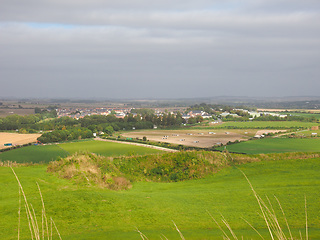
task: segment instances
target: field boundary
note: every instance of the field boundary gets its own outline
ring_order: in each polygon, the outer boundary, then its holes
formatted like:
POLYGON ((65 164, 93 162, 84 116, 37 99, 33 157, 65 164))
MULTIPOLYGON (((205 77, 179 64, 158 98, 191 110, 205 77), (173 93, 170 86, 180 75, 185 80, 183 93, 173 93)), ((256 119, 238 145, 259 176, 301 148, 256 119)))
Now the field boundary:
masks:
POLYGON ((178 150, 172 149, 156 146, 144 144, 131 142, 119 141, 106 139, 98 138, 94 138, 94 140, 98 141, 102 141, 118 143, 128 144, 133 145, 140 146, 144 147, 151 148, 164 151, 171 152, 178 152, 178 150))

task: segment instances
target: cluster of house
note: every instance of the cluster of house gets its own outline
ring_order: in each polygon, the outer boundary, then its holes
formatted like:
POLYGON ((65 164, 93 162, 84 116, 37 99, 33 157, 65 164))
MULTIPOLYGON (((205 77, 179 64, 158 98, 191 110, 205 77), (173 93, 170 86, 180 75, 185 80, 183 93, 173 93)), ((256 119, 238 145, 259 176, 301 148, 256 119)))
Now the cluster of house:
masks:
MULTIPOLYGON (((287 115, 283 114, 274 113, 266 112, 259 112, 251 111, 243 109, 234 109, 235 111, 239 111, 244 112, 249 114, 250 116, 249 120, 251 120, 258 117, 265 116, 273 116, 283 118, 287 117, 287 115)), ((241 117, 238 114, 226 112, 224 112, 220 114, 220 117, 223 118, 228 116, 237 117, 241 117)))
MULTIPOLYGON (((78 119, 82 118, 86 116, 97 115, 104 115, 106 116, 112 113, 113 114, 118 118, 123 118, 129 114, 133 108, 58 108, 60 109, 56 109, 58 117, 62 117, 66 116, 71 118, 78 119)), ((182 117, 183 118, 187 120, 192 117, 202 116, 204 119, 213 117, 209 114, 203 111, 194 110, 187 113, 188 114, 183 114, 182 117)), ((155 115, 159 116, 163 114, 164 112, 160 111, 162 110, 155 110, 155 115)), ((175 114, 175 112, 171 112, 171 114, 175 114)), ((134 117, 137 114, 133 113, 134 117)))
POLYGON ((182 117, 183 118, 186 120, 187 120, 192 117, 195 117, 200 116, 204 119, 210 118, 213 116, 209 114, 204 111, 198 110, 193 110, 187 113, 188 114, 183 114, 182 117))
MULTIPOLYGON (((82 118, 86 116, 97 115, 105 115, 114 114, 118 118, 123 118, 129 114, 133 108, 60 108, 56 109, 58 117, 62 117, 67 116, 76 119, 82 118)), ((241 111, 249 114, 251 119, 256 118, 262 116, 274 116, 284 118, 288 115, 278 114, 279 113, 262 112, 256 112, 243 109, 233 109, 236 111, 241 111)), ((187 122, 189 118, 194 117, 194 118, 200 116, 204 119, 208 119, 213 116, 204 111, 200 110, 193 110, 186 113, 181 116, 183 117, 187 122)), ((220 119, 229 116, 236 117, 240 117, 237 113, 224 112, 219 115, 220 119)), ((162 115, 165 112, 155 109, 155 114, 158 116, 162 115)), ((171 114, 175 114, 175 112, 171 112, 171 114)), ((135 115, 137 114, 132 114, 135 115)))
POLYGON ((120 118, 124 118, 130 112, 132 108, 58 108, 60 109, 56 109, 58 118, 59 117, 64 117, 66 116, 71 118, 78 119, 82 118, 86 116, 99 115, 104 115, 106 116, 112 113, 114 113, 116 117, 120 118))

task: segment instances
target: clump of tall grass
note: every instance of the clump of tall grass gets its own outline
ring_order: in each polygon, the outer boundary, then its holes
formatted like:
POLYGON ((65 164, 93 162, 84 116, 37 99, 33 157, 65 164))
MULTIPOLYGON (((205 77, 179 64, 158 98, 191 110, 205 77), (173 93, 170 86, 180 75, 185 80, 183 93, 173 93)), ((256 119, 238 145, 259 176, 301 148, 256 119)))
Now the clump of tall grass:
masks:
MULTIPOLYGON (((281 211, 283 220, 285 224, 285 228, 280 222, 279 215, 278 217, 273 206, 269 198, 266 197, 267 202, 262 199, 257 193, 253 187, 247 176, 240 170, 246 179, 258 203, 261 215, 266 225, 266 227, 269 233, 270 239, 275 240, 290 240, 299 239, 304 240, 301 231, 299 237, 293 237, 292 232, 287 219, 284 211, 280 202, 277 197, 274 197, 281 211)), ((238 240, 239 239, 234 232, 231 227, 228 223, 226 219, 222 216, 222 220, 223 224, 227 227, 229 234, 225 231, 213 217, 210 213, 209 214, 214 221, 222 232, 223 234, 223 238, 229 240, 233 239, 238 240)), ((308 227, 307 206, 307 201, 305 196, 305 239, 308 240, 308 227)), ((245 222, 258 234, 261 239, 265 239, 254 226, 252 226, 249 222, 244 219, 245 222)))
POLYGON ((42 205, 41 212, 41 224, 37 219, 35 210, 32 205, 28 201, 25 193, 19 179, 17 175, 11 166, 10 167, 12 171, 15 176, 19 186, 19 199, 18 222, 18 234, 17 238, 20 239, 20 234, 21 212, 21 206, 22 202, 21 199, 23 196, 25 210, 31 237, 31 239, 39 240, 44 239, 52 240, 53 238, 54 228, 60 240, 62 240, 61 236, 55 223, 52 218, 48 219, 46 212, 43 198, 39 184, 37 183, 42 205))

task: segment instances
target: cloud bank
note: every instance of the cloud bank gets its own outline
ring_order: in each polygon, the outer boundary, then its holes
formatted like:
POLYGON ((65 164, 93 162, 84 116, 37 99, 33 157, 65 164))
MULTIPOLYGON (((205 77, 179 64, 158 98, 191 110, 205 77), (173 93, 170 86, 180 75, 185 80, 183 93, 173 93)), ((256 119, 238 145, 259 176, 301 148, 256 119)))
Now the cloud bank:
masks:
POLYGON ((166 1, 125 0, 113 1, 95 0, 91 1, 51 0, 42 1, 34 0, 26 0, 1 1, 0 16, 0 96, 30 97, 113 98, 165 98, 208 97, 225 95, 236 96, 295 96, 310 95, 319 96, 318 90, 320 86, 320 2, 315 0, 298 1, 294 0, 274 0, 216 1, 166 1))

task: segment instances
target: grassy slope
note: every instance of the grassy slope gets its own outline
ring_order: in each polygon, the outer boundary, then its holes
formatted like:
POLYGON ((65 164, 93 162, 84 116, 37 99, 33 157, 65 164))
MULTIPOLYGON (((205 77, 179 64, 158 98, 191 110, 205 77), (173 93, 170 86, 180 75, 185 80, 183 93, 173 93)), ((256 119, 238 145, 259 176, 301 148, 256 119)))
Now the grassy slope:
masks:
MULTIPOLYGON (((270 153, 293 152, 320 152, 320 138, 308 139, 282 138, 266 138, 262 139, 244 142, 227 146, 228 151, 233 152, 238 152, 251 154, 270 153)), ((223 147, 217 149, 223 150, 225 148, 223 147)))
MULTIPOLYGON (((39 197, 35 182, 39 183, 45 200, 47 215, 53 217, 64 239, 141 239, 135 230, 136 226, 151 239, 160 239, 161 232, 171 239, 180 239, 173 226, 172 219, 179 227, 186 239, 222 239, 221 233, 208 215, 207 210, 216 218, 220 219, 219 213, 223 214, 233 228, 242 236, 259 238, 241 218, 242 216, 257 228, 265 228, 264 223, 258 215, 258 206, 246 181, 237 168, 228 168, 214 175, 204 179, 175 183, 161 183, 143 182, 135 183, 132 190, 117 192, 95 188, 91 189, 73 185, 66 180, 59 179, 47 173, 45 166, 16 167, 16 171, 30 200, 37 210, 40 206, 39 197)), ((239 167, 246 173, 258 193, 262 196, 268 195, 274 204, 273 194, 277 196, 281 202, 291 225, 295 230, 304 228, 304 196, 307 195, 310 232, 310 239, 320 239, 319 223, 320 219, 319 197, 320 183, 319 173, 320 169, 320 159, 310 159, 308 160, 293 160, 261 162, 246 164, 239 167)), ((10 168, 0 167, 0 182, 2 187, 1 210, 0 239, 16 239, 16 235, 18 200, 18 188, 10 168)), ((23 236, 27 236, 28 230, 26 223, 22 221, 23 236)))
POLYGON ((29 162, 37 163, 41 162, 46 163, 51 162, 49 161, 56 160, 59 156, 61 157, 65 157, 69 154, 66 151, 60 148, 56 145, 36 146, 32 145, 34 146, 29 146, 16 149, 0 153, 0 160, 3 161, 7 161, 7 160, 19 163, 31 163, 29 162))
POLYGON ((144 154, 156 153, 163 152, 158 150, 150 148, 145 147, 126 144, 109 142, 101 141, 95 141, 91 140, 93 141, 88 141, 72 143, 67 143, 59 144, 59 146, 71 154, 79 151, 79 150, 92 152, 95 153, 105 156, 121 156, 119 155, 144 154))

